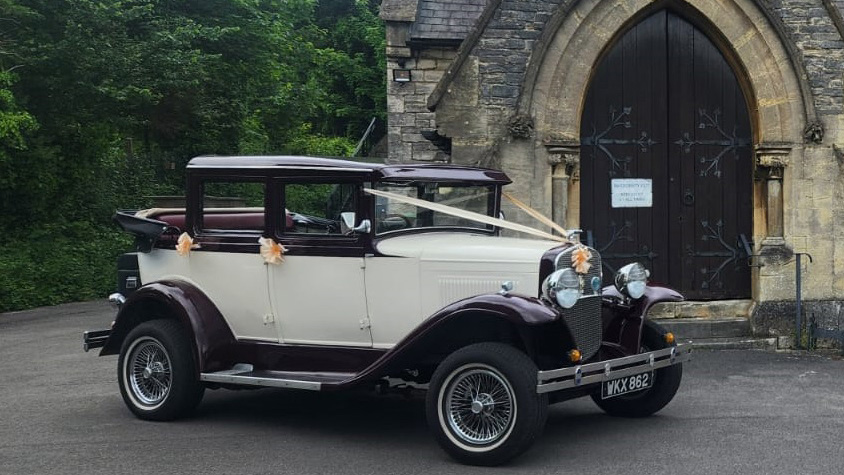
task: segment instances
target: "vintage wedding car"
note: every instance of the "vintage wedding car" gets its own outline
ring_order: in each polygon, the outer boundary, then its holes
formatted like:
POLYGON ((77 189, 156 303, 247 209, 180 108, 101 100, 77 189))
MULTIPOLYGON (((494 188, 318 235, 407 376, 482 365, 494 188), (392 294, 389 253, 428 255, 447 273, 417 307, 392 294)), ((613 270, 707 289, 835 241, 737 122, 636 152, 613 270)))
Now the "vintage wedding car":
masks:
POLYGON ((271 387, 332 392, 365 385, 382 388, 407 384, 427 388, 426 416, 438 443, 454 458, 468 464, 496 465, 525 452, 544 427, 548 404, 586 395, 611 415, 642 417, 660 410, 675 396, 690 349, 645 316, 653 303, 683 299, 676 291, 647 284, 648 272, 636 262, 619 269, 605 288, 600 253, 577 242, 499 219, 503 186, 511 182, 501 171, 445 165, 383 165, 319 158, 280 156, 276 157, 198 157, 188 163, 186 208, 117 213, 116 223, 136 237, 136 251, 119 257, 119 292, 110 297, 120 308, 111 329, 85 332, 85 350, 102 347, 101 355, 118 354, 119 389, 128 408, 141 419, 171 420, 187 414, 198 405, 206 388, 271 387), (545 240, 499 237, 502 227, 540 236, 545 240))

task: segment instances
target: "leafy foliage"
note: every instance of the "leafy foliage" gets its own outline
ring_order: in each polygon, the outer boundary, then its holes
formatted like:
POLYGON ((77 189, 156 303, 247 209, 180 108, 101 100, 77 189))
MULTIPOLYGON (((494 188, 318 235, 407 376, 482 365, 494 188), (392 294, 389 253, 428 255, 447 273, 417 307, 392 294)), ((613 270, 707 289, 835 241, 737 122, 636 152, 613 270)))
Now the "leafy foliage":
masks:
MULTIPOLYGON (((96 256, 111 255, 111 244, 123 242, 104 229, 114 209, 148 207, 150 195, 183 194, 184 166, 195 155, 293 153, 348 156, 372 117, 385 119, 384 29, 377 17, 378 0, 0 0, 0 139, 0 287, 0 311, 44 303, 24 296, 44 278, 44 272, 30 272, 30 235, 68 252, 52 253, 37 262, 46 269, 73 275, 80 292, 58 291, 54 302, 102 294, 111 290, 112 283, 68 270, 73 247, 82 248, 94 239, 106 239, 96 256), (92 234, 75 244, 65 236, 79 234, 85 228, 92 234)), ((93 263, 73 262, 106 277, 115 265, 92 257, 93 263)))
POLYGON ((114 290, 117 277, 115 262, 118 255, 128 248, 132 240, 129 236, 111 227, 86 225, 79 223, 74 225, 53 225, 31 231, 26 237, 17 237, 0 242, 0 306, 0 312, 73 301, 101 298, 114 290))

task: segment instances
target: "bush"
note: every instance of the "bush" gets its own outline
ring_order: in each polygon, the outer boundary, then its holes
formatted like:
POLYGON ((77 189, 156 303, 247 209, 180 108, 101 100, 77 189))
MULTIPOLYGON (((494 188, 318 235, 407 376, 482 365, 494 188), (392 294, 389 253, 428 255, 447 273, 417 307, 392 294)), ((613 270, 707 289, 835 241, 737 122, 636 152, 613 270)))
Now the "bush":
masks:
POLYGON ((25 235, 7 236, 0 242, 0 312, 11 311, 66 302, 104 298, 116 288, 116 257, 131 248, 131 237, 112 227, 82 223, 68 223, 61 225, 50 225, 30 232, 25 235))
POLYGON ((304 124, 292 133, 288 140, 285 152, 293 154, 300 154, 330 157, 350 157, 354 151, 356 145, 354 141, 345 137, 327 137, 313 133, 312 128, 309 124, 304 124))

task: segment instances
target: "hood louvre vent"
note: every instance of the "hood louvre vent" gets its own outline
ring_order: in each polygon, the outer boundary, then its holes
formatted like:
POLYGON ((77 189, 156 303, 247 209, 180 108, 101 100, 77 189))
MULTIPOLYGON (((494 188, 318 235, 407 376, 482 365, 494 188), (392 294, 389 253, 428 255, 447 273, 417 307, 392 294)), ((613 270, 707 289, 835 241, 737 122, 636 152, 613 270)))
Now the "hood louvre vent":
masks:
POLYGON ((520 287, 520 282, 513 278, 487 279, 480 279, 453 277, 445 277, 439 279, 439 286, 440 302, 441 306, 445 306, 465 298, 482 294, 499 292, 502 282, 507 281, 513 281, 513 290, 517 292, 520 287))

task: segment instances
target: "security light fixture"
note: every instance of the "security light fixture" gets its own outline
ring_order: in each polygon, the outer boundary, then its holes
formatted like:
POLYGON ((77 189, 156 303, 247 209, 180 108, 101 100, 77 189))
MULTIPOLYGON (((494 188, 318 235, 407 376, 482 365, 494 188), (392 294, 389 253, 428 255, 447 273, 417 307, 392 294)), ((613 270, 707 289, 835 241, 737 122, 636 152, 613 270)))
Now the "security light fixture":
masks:
POLYGON ((393 82, 405 83, 411 81, 411 69, 393 69, 393 82))

